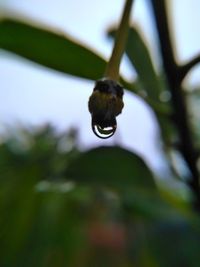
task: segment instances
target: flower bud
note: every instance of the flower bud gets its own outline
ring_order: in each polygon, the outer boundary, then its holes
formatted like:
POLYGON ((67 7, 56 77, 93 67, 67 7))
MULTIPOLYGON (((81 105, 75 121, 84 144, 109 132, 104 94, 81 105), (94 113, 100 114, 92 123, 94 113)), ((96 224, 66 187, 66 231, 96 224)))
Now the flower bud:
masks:
POLYGON ((109 137, 113 135, 117 127, 116 117, 120 114, 124 106, 123 101, 123 88, 116 82, 112 80, 108 79, 102 79, 97 81, 94 88, 93 92, 89 99, 88 107, 92 117, 92 128, 94 133, 99 137, 104 139, 109 137))

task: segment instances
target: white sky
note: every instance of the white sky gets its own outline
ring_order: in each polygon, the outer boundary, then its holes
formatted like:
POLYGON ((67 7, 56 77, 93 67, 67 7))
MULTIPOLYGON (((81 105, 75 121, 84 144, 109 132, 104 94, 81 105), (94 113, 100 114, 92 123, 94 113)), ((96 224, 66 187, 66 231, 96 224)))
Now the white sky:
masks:
MULTIPOLYGON (((96 145, 118 143, 134 151, 143 156, 146 161, 155 169, 160 169, 163 165, 162 157, 158 140, 159 136, 158 128, 152 112, 139 98, 126 92, 124 99, 125 103, 125 107, 122 114, 118 118, 118 126, 117 133, 109 140, 103 141, 94 136, 90 127, 90 115, 87 109, 88 96, 92 93, 93 83, 88 81, 73 78, 47 69, 31 63, 25 60, 21 60, 16 56, 0 51, 0 73, 1 77, 0 100, 0 122, 12 124, 18 122, 37 125, 48 122, 52 123, 61 130, 66 129, 72 126, 77 126, 80 132, 80 142, 85 147, 90 147, 96 145)), ((59 0, 55 1, 45 0, 0 0, 0 9, 2 13, 4 9, 15 11, 33 19, 62 30, 93 48, 105 57, 108 58, 110 54, 112 45, 106 38, 105 32, 107 28, 118 21, 122 10, 124 0, 103 0, 99 1, 89 0, 59 0)), ((194 22, 199 26, 200 19, 198 14, 200 9, 200 1, 196 0, 171 0, 173 13, 171 19, 175 26, 176 46, 178 53, 178 57, 182 60, 188 59, 199 51, 200 35, 197 34, 198 30, 198 26, 194 26, 194 31, 191 31, 194 22), (197 4, 199 8, 195 8, 197 4)), ((136 0, 132 14, 132 19, 137 22, 142 30, 151 50, 153 58, 157 58, 154 32, 151 20, 151 15, 146 4, 148 0, 136 0)), ((133 73, 130 69, 126 61, 121 68, 122 73, 129 78, 135 77, 133 73)), ((199 82, 199 72, 194 72, 195 74, 191 76, 190 82, 195 83, 199 82)))

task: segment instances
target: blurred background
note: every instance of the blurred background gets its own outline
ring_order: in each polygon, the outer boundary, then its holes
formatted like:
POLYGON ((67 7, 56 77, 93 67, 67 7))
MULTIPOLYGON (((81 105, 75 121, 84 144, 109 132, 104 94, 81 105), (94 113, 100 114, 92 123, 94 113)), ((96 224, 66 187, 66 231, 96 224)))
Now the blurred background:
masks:
MULTIPOLYGON (((200 227, 199 217, 191 210, 192 194, 185 184, 190 173, 179 151, 163 138, 162 128, 156 112, 150 106, 145 99, 125 89, 124 101, 125 106, 122 114, 117 118, 118 126, 115 136, 107 140, 100 140, 92 133, 91 120, 87 105, 94 86, 94 82, 57 72, 0 49, 0 184, 0 267, 24 266, 71 267, 103 267, 112 266, 127 267, 131 266, 144 267, 198 267, 200 259, 199 253, 200 227)), ((0 0, 0 19, 8 16, 39 25, 72 38, 108 60, 112 51, 113 41, 107 37, 108 29, 118 24, 125 1, 59 0, 55 1, 45 0, 0 0)), ((198 34, 200 20, 199 16, 200 4, 199 0, 166 0, 174 50, 178 63, 184 63, 199 53, 200 35, 198 34)), ((149 50, 153 65, 160 79, 162 64, 159 52, 158 41, 150 6, 149 0, 135 0, 130 20, 137 28, 149 50)), ((187 76, 183 83, 191 113, 195 118, 195 129, 199 130, 199 99, 200 67, 196 66, 187 76)), ((121 74, 131 83, 137 81, 138 75, 131 65, 128 57, 124 56, 121 66, 121 74)), ((161 103, 170 104, 170 95, 167 90, 159 95, 161 103)), ((199 133, 194 141, 199 144, 199 133)), ((164 113, 163 121, 168 127, 166 118, 164 113)), ((170 132, 173 141, 176 134, 170 132)))

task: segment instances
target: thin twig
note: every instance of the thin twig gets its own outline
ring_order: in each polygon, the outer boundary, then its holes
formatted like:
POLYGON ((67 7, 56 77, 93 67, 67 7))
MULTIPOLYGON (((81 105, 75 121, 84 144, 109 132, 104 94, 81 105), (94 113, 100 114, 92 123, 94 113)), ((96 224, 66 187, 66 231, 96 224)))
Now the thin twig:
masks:
POLYGON ((129 26, 129 22, 132 4, 134 0, 127 0, 125 4, 120 24, 117 33, 113 49, 112 54, 108 63, 104 76, 113 80, 118 81, 119 77, 119 69, 121 61, 122 56, 124 52, 127 39, 128 35, 129 26))
POLYGON ((200 55, 198 55, 192 59, 184 65, 180 66, 179 73, 180 82, 182 82, 182 81, 191 69, 195 66, 200 63, 200 55))
POLYGON ((154 15, 159 37, 161 53, 163 61, 163 66, 165 70, 166 76, 171 93, 172 97, 172 103, 174 111, 174 120, 180 140, 181 150, 183 156, 187 164, 192 176, 189 185, 195 196, 194 207, 200 212, 200 200, 199 179, 199 175, 197 167, 197 157, 192 141, 188 118, 188 114, 182 87, 181 86, 181 81, 179 77, 179 68, 176 64, 171 42, 167 20, 167 15, 166 11, 165 0, 151 0, 154 15))

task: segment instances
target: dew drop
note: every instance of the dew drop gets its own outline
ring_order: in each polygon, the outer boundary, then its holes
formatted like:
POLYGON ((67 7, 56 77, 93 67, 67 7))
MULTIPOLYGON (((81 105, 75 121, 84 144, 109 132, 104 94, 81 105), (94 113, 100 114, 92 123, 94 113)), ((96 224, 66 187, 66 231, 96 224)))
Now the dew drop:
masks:
POLYGON ((94 124, 93 126, 92 124, 92 129, 95 135, 100 138, 102 139, 106 139, 109 138, 114 135, 115 132, 117 127, 116 125, 103 128, 100 126, 96 124, 94 124))

